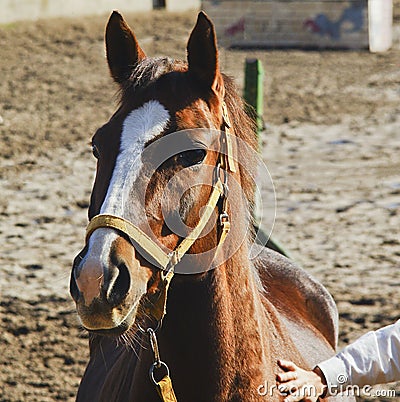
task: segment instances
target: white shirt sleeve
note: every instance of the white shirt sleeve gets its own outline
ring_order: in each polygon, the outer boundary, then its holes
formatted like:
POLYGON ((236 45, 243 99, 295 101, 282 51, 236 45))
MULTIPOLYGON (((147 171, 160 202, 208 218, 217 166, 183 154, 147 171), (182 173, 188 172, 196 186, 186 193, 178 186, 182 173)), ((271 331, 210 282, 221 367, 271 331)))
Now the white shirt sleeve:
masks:
POLYGON ((373 385, 391 382, 400 380, 400 319, 396 323, 382 328, 376 331, 372 331, 367 333, 345 348, 335 356, 317 365, 324 374, 328 385, 328 394, 335 394, 350 385, 356 385, 361 387, 365 385, 373 385))

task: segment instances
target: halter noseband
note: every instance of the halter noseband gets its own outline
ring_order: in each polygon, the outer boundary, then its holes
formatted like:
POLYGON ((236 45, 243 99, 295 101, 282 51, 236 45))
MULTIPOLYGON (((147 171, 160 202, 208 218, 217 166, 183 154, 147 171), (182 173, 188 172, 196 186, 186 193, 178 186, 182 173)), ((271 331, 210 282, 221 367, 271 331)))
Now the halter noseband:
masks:
POLYGON ((149 262, 150 262, 162 269, 162 277, 164 285, 159 298, 152 306, 150 314, 160 323, 166 313, 166 301, 168 288, 174 274, 174 268, 198 238, 212 215, 220 199, 222 199, 222 207, 219 216, 219 222, 221 227, 220 234, 216 251, 216 256, 230 229, 230 223, 229 216, 227 212, 227 171, 236 172, 233 155, 233 150, 230 135, 231 124, 229 118, 227 108, 225 102, 222 103, 222 116, 223 118, 221 144, 223 148, 220 152, 219 157, 219 162, 216 167, 216 173, 211 194, 198 223, 189 234, 173 251, 167 253, 144 232, 137 226, 123 218, 107 214, 99 214, 92 218, 87 227, 86 232, 86 242, 88 242, 90 237, 94 231, 100 228, 112 228, 126 235, 139 248, 138 252, 143 251, 149 262), (220 177, 220 169, 223 170, 224 178, 223 182, 220 177))

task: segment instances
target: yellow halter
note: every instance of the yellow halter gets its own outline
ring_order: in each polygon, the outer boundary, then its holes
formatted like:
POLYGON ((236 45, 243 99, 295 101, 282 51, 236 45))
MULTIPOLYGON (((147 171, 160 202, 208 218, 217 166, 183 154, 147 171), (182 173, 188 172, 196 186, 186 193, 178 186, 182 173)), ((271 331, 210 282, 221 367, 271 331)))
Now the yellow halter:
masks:
MULTIPOLYGON (((167 253, 137 226, 121 217, 105 214, 101 214, 92 218, 86 229, 86 243, 97 228, 111 228, 126 235, 145 255, 142 255, 150 262, 162 269, 161 273, 163 284, 160 294, 156 302, 152 304, 148 312, 160 324, 166 313, 167 295, 169 286, 174 274, 174 268, 198 238, 212 215, 220 199, 222 199, 222 206, 219 217, 219 221, 221 228, 216 252, 216 256, 230 231, 230 222, 227 210, 227 171, 236 172, 233 154, 233 149, 230 134, 231 125, 225 102, 223 102, 222 107, 223 120, 220 156, 215 175, 216 179, 209 199, 197 224, 189 234, 173 251, 167 253), (225 178, 223 183, 220 177, 220 167, 223 171, 225 178)), ((150 377, 155 385, 160 398, 165 402, 177 402, 167 365, 159 359, 157 342, 155 332, 149 328, 150 342, 156 359, 150 369, 150 377), (154 370, 161 367, 166 368, 167 374, 158 383, 154 378, 154 370)))
POLYGON ((229 215, 227 213, 227 187, 226 183, 227 175, 226 171, 236 172, 230 133, 231 126, 225 102, 223 102, 222 107, 223 122, 221 143, 222 147, 215 177, 216 177, 211 194, 198 223, 189 234, 173 251, 167 253, 137 226, 121 217, 105 214, 100 214, 92 218, 87 227, 86 232, 86 243, 94 231, 100 228, 112 228, 124 234, 133 242, 138 246, 139 250, 144 252, 144 256, 149 261, 163 270, 164 294, 150 312, 157 321, 161 321, 166 312, 166 296, 168 288, 174 274, 174 268, 198 238, 209 220, 219 201, 222 197, 223 203, 219 218, 221 229, 217 247, 218 252, 226 237, 230 229, 229 215), (221 180, 219 172, 220 166, 224 170, 225 180, 224 184, 221 180))
MULTIPOLYGON (((101 214, 94 217, 90 222, 86 231, 86 239, 88 241, 92 233, 99 228, 111 228, 123 233, 143 250, 148 260, 154 263, 162 269, 163 286, 160 296, 149 312, 157 321, 161 321, 166 313, 166 298, 168 288, 174 274, 174 268, 198 238, 206 225, 215 209, 219 200, 224 194, 224 186, 219 177, 217 181, 213 186, 213 189, 200 220, 190 233, 173 251, 168 254, 163 250, 145 233, 139 228, 132 223, 120 217, 106 214, 101 214)), ((230 229, 230 225, 229 218, 225 210, 220 214, 221 230, 217 251, 223 243, 230 229)))

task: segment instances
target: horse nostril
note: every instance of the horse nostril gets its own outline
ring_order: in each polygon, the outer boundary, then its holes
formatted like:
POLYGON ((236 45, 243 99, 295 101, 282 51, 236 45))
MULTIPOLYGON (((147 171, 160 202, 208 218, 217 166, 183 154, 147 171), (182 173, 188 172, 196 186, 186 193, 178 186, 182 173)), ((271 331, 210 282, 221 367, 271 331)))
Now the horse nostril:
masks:
POLYGON ((72 267, 70 278, 70 293, 74 301, 77 302, 80 297, 81 297, 81 293, 78 287, 76 280, 76 273, 83 259, 87 252, 87 246, 85 246, 85 247, 75 258, 73 262, 72 267))
POLYGON ((77 302, 80 296, 80 292, 77 286, 74 273, 74 270, 73 270, 70 277, 70 293, 74 301, 77 302))
POLYGON ((111 287, 107 293, 107 300, 112 306, 116 306, 120 304, 124 299, 130 290, 131 280, 129 271, 126 265, 123 263, 117 266, 118 273, 116 278, 111 285, 111 287))
POLYGON ((81 293, 77 285, 76 278, 76 271, 78 268, 79 264, 82 259, 81 252, 75 258, 73 262, 72 269, 70 276, 70 293, 74 301, 77 302, 81 295, 81 293))

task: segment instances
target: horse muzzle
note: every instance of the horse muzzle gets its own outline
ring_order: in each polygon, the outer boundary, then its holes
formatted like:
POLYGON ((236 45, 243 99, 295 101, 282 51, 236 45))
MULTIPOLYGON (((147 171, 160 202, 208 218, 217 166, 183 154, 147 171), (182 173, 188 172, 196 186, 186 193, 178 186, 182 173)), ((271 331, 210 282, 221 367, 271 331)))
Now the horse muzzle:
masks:
POLYGON ((97 245, 102 239, 104 247, 87 245, 77 256, 74 261, 70 282, 70 293, 76 304, 78 314, 84 328, 91 332, 113 335, 123 333, 131 327, 136 317, 141 298, 146 292, 147 283, 151 273, 141 267, 135 256, 135 250, 129 242, 119 235, 108 230, 104 234, 100 228, 96 240, 97 245), (101 236, 105 234, 107 238, 101 236))

